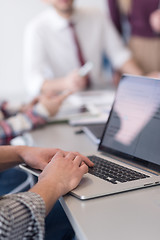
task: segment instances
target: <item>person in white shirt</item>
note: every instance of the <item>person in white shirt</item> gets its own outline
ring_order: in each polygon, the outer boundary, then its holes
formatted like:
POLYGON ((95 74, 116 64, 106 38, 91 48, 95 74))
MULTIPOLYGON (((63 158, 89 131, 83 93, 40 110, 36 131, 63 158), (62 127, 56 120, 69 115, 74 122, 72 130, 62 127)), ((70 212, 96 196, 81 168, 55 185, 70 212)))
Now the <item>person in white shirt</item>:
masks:
POLYGON ((51 8, 42 13, 29 23, 25 33, 24 54, 24 73, 26 86, 30 94, 35 96, 41 92, 48 94, 51 94, 55 91, 61 91, 65 89, 70 89, 74 91, 85 89, 87 84, 86 77, 80 77, 78 70, 82 64, 79 58, 75 37, 73 32, 75 30, 83 56, 84 62, 91 61, 93 64, 93 68, 89 75, 91 81, 90 88, 97 89, 104 84, 102 77, 102 54, 106 53, 113 66, 123 73, 142 74, 141 70, 133 60, 130 51, 126 48, 111 22, 109 18, 102 14, 99 10, 87 9, 81 9, 74 6, 74 0, 43 0, 51 5, 51 8), (70 21, 74 26, 74 30, 70 28, 70 21))

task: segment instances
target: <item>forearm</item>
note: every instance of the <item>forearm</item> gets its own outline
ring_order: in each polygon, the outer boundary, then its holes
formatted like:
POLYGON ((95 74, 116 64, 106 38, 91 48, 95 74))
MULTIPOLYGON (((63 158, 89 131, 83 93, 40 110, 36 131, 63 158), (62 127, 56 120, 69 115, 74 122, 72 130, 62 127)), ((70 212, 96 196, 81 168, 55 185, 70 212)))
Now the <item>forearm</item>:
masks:
POLYGON ((143 75, 143 71, 142 70, 136 63, 133 59, 129 59, 128 61, 124 63, 122 67, 119 69, 121 72, 122 73, 124 73, 136 75, 143 75))
POLYGON ((87 165, 89 166, 93 166, 93 164, 88 158, 81 155, 77 153, 72 153, 72 152, 65 154, 61 151, 58 151, 54 156, 52 159, 46 166, 42 172, 39 177, 39 181, 38 182, 30 191, 34 192, 40 195, 44 201, 46 206, 46 214, 49 214, 48 213, 54 204, 57 200, 59 198, 63 195, 69 192, 77 186, 82 178, 83 175, 88 172, 88 168, 86 164, 89 164, 87 165), (84 162, 86 163, 85 165, 84 162))
POLYGON ((59 198, 61 196, 61 192, 59 184, 55 179, 54 183, 52 180, 51 184, 49 180, 46 179, 42 180, 41 180, 28 191, 33 192, 41 196, 43 200, 45 203, 46 211, 46 215, 48 214, 55 203, 59 198))
MULTIPOLYGON (((24 163, 30 158, 31 158, 33 150, 36 151, 40 151, 40 148, 32 148, 28 146, 0 146, 0 171, 2 171, 14 166, 15 166, 19 164, 24 163)), ((34 156, 35 158, 37 157, 35 156, 34 156)), ((37 165, 38 167, 38 162, 37 165)), ((35 154, 37 154, 36 152, 35 154)), ((35 161, 36 163, 36 160, 35 161)))
POLYGON ((52 95, 55 91, 56 94, 56 92, 60 92, 64 90, 68 89, 67 82, 66 84, 65 78, 55 78, 57 79, 49 80, 45 80, 42 86, 41 91, 42 93, 46 94, 51 93, 52 95))
POLYGON ((0 149, 0 171, 2 171, 9 168, 18 165, 16 164, 20 164, 23 163, 23 159, 21 158, 21 154, 20 154, 23 149, 28 147, 24 146, 1 146, 0 149))

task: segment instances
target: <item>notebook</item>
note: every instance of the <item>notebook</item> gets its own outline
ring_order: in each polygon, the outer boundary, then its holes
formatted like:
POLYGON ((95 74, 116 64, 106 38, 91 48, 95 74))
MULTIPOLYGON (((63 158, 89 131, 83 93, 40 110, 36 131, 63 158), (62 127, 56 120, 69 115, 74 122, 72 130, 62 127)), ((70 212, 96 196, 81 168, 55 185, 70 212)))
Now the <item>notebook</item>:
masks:
POLYGON ((121 80, 115 96, 115 100, 103 133, 98 149, 98 154, 95 156, 89 156, 90 159, 95 162, 95 166, 88 171, 90 172, 86 174, 77 188, 72 191, 71 194, 83 200, 122 192, 146 187, 153 186, 160 183, 160 149, 159 145, 160 141, 160 80, 137 76, 124 75, 121 80))
POLYGON ((71 194, 82 200, 94 198, 141 188, 148 187, 160 184, 160 149, 159 145, 160 141, 160 80, 137 76, 123 75, 117 90, 113 106, 103 132, 100 144, 96 155, 90 155, 89 158, 96 163, 94 167, 89 169, 89 173, 84 176, 77 188, 70 192, 71 194))

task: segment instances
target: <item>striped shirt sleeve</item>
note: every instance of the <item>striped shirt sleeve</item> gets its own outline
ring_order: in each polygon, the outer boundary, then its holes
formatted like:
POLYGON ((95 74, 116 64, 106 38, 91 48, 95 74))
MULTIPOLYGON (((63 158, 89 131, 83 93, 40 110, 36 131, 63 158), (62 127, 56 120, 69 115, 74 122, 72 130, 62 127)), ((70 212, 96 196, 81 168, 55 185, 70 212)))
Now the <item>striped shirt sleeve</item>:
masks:
POLYGON ((4 197, 0 197, 0 238, 1 240, 6 239, 15 240, 27 239, 40 240, 44 239, 44 227, 45 209, 45 205, 43 199, 37 194, 30 192, 24 192, 26 193, 21 193, 3 196, 4 197))
POLYGON ((33 108, 29 110, 24 113, 17 113, 16 115, 0 121, 0 145, 2 145, 9 144, 11 139, 17 136, 22 134, 27 131, 31 130, 46 123, 47 119, 49 116, 49 114, 45 107, 40 103, 37 103, 33 108))

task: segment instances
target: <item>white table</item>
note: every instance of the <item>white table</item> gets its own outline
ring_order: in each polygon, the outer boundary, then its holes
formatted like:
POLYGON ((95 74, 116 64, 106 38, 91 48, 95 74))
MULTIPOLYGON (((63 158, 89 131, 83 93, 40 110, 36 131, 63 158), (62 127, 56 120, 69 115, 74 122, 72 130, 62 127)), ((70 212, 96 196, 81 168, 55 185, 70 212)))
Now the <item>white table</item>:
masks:
MULTIPOLYGON (((62 205, 76 233, 77 238, 80 240, 123 240, 160 240, 160 186, 138 190, 90 200, 84 201, 79 200, 69 194, 60 199, 62 205)), ((37 146, 61 148, 65 150, 69 150, 78 151, 84 154, 89 154, 95 152, 97 148, 85 134, 75 134, 76 129, 66 124, 54 124, 42 128, 32 132, 32 136, 37 146)))

